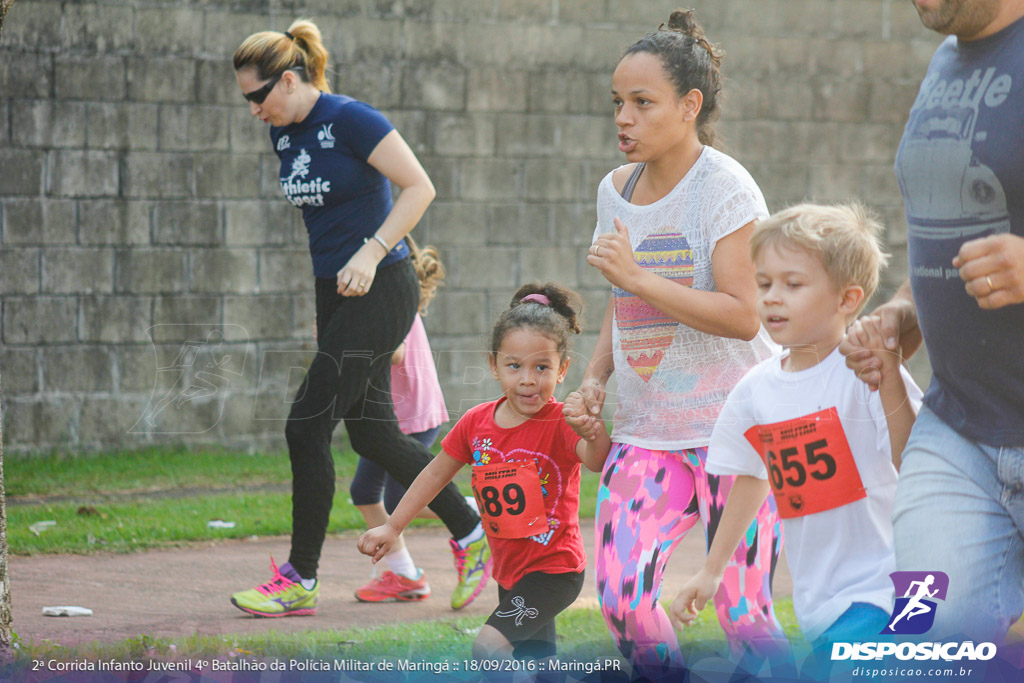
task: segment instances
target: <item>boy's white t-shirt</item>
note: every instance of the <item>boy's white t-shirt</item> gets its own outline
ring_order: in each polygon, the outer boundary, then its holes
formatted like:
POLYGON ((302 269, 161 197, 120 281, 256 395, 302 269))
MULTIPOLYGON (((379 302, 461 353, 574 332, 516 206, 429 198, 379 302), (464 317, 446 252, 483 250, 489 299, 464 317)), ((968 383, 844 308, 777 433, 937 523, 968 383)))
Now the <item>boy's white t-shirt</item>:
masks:
MULTIPOLYGON (((746 436, 758 433, 752 428, 781 423, 808 424, 796 419, 834 410, 840 425, 823 413, 819 418, 831 423, 809 437, 795 437, 820 444, 809 462, 805 454, 793 452, 793 461, 773 458, 773 477, 801 481, 801 468, 805 484, 790 491, 806 488, 813 472, 821 477, 829 472, 819 453, 842 451, 833 432, 841 427, 863 488, 860 499, 828 510, 783 519, 786 555, 793 580, 794 611, 804 635, 810 640, 817 638, 855 602, 868 603, 890 611, 895 596, 889 574, 895 570, 891 516, 898 475, 892 463, 888 429, 880 397, 857 378, 837 349, 812 369, 789 373, 781 368, 782 357, 771 358, 755 366, 731 392, 716 425, 709 447, 706 470, 716 475, 747 475, 769 480, 765 461, 746 436), (829 430, 831 443, 823 447, 821 436, 829 430)), ((915 410, 920 406, 922 393, 905 369, 900 370, 915 410)), ((800 504, 830 505, 833 500, 804 501, 797 496, 800 504)), ((793 505, 789 499, 777 497, 780 508, 793 505)))
MULTIPOLYGON (((672 450, 707 446, 719 411, 731 389, 749 368, 778 350, 763 328, 751 342, 703 333, 674 320, 636 296, 614 286, 613 355, 618 394, 608 400, 617 402, 612 440, 652 450, 672 450)), ((753 221, 769 216, 763 195, 749 173, 736 160, 706 145, 696 163, 666 196, 649 205, 633 205, 616 192, 610 172, 598 186, 596 239, 599 235, 615 233, 614 218, 619 217, 628 228, 635 259, 644 269, 698 290, 716 291, 711 259, 717 241, 753 221)))

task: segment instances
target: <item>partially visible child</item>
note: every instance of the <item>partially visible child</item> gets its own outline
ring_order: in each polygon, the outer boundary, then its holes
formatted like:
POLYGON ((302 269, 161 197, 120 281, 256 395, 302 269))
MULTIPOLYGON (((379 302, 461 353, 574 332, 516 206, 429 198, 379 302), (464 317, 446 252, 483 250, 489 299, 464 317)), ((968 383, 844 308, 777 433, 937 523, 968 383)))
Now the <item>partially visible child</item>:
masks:
MULTIPOLYGON (((420 285, 420 299, 418 311, 408 335, 392 356, 391 393, 400 430, 429 448, 433 445, 441 425, 449 419, 431 350, 422 319, 444 279, 446 272, 436 248, 430 245, 420 248, 411 237, 406 236, 420 285)), ((370 582, 356 590, 355 597, 362 602, 419 601, 430 596, 430 588, 422 571, 416 565, 400 535, 391 551, 383 560, 383 571, 375 570, 370 582)), ((352 502, 360 511, 369 529, 384 524, 405 493, 405 489, 389 475, 383 467, 361 456, 349 489, 352 502)))
MULTIPOLYGON (((499 605, 486 621, 472 648, 477 658, 549 657, 555 654, 555 616, 576 600, 583 583, 585 557, 578 519, 581 462, 593 471, 600 471, 611 447, 607 431, 595 430, 585 440, 570 428, 553 393, 568 371, 570 335, 581 332, 577 321, 579 296, 555 284, 524 285, 515 295, 509 308, 501 315, 493 331, 489 359, 492 374, 500 385, 503 397, 468 410, 442 442, 442 452, 418 476, 386 524, 364 533, 357 542, 361 552, 373 556, 375 562, 385 557, 410 521, 465 465, 472 465, 472 484, 492 551, 493 575, 499 585, 499 605)), ((574 392, 566 400, 581 404, 582 398, 574 392)))
POLYGON ((826 642, 879 634, 886 625, 894 597, 889 574, 895 570, 891 516, 901 453, 920 404, 921 392, 901 365, 900 356, 885 351, 877 328, 873 332, 883 370, 878 393, 874 393, 849 370, 837 349, 846 329, 874 291, 887 258, 878 243, 881 226, 860 207, 801 204, 781 212, 756 227, 750 246, 756 270, 759 317, 773 339, 788 350, 753 367, 731 392, 713 430, 707 461, 707 471, 720 475, 737 475, 703 569, 684 586, 671 606, 670 615, 677 624, 689 624, 717 590, 726 565, 769 492, 775 496, 786 540, 786 553, 793 580, 794 611, 804 636, 818 648, 826 642))

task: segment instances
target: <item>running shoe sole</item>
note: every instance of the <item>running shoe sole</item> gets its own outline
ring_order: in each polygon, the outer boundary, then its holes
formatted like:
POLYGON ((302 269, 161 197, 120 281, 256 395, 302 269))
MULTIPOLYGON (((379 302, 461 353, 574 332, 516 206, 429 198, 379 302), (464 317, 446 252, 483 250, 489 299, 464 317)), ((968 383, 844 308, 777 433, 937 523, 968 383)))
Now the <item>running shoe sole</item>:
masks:
POLYGON ((273 618, 295 616, 313 616, 316 612, 316 608, 307 608, 278 613, 266 613, 255 610, 239 605, 234 598, 231 598, 231 602, 234 606, 243 611, 254 616, 269 618, 273 618))
POLYGON ((358 601, 366 603, 410 602, 416 602, 425 600, 430 596, 430 592, 424 593, 411 592, 384 597, 377 599, 366 598, 356 594, 355 596, 358 601))

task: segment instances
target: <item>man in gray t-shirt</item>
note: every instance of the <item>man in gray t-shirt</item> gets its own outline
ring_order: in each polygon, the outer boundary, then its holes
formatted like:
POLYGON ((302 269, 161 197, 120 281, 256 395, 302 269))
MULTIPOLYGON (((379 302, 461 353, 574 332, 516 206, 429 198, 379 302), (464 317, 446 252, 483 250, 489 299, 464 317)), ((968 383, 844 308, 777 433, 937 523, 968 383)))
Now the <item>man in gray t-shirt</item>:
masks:
MULTIPOLYGON (((1024 315, 1024 0, 915 0, 923 25, 949 36, 937 50, 910 113, 896 160, 896 172, 906 207, 910 278, 893 300, 874 311, 890 349, 909 355, 924 341, 933 367, 933 378, 904 454, 893 519, 898 571, 943 572, 949 576, 948 596, 936 611, 928 639, 966 636, 976 640, 1000 642, 1024 611, 1024 315)), ((877 372, 855 324, 842 348, 850 364, 870 384, 878 384, 877 372)))

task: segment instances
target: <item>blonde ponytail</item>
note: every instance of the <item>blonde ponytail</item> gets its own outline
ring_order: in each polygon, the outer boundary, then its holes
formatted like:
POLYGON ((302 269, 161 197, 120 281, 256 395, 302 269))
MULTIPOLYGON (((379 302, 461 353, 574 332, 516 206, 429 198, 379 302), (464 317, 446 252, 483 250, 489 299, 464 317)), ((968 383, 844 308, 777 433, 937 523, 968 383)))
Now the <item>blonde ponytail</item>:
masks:
POLYGON ((313 22, 301 19, 294 21, 286 32, 264 31, 249 35, 236 50, 233 57, 233 64, 236 71, 246 68, 254 68, 258 80, 267 80, 292 68, 301 78, 323 92, 331 92, 326 77, 326 71, 329 55, 323 43, 321 32, 313 22))

